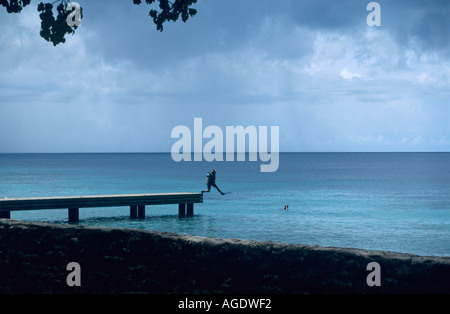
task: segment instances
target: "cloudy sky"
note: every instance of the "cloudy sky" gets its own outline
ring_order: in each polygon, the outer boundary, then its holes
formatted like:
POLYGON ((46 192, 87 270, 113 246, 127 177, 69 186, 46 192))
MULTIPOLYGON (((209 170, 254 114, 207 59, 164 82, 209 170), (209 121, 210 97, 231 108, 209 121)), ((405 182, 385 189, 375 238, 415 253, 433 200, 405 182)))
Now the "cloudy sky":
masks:
POLYGON ((199 0, 194 7, 199 13, 187 22, 165 23, 163 32, 158 32, 147 12, 152 8, 146 4, 134 5, 132 0, 111 1, 79 0, 84 16, 74 36, 66 36, 67 42, 56 47, 39 36, 40 22, 37 10, 37 1, 33 0, 20 14, 9 14, 0 6, 0 152, 169 152, 176 141, 170 137, 174 126, 185 125, 192 129, 195 116, 203 119, 203 126, 216 125, 224 129, 228 125, 280 126, 280 151, 450 151, 450 0, 381 0, 381 27, 369 27, 366 21, 368 0, 199 0))

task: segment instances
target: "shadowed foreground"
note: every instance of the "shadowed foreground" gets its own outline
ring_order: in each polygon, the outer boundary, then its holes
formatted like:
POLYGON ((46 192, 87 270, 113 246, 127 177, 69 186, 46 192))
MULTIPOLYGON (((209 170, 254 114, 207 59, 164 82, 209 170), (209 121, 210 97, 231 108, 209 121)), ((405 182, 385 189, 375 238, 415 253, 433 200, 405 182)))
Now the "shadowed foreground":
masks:
POLYGON ((210 293, 450 293, 450 257, 425 257, 401 253, 287 244, 226 239, 207 238, 160 232, 126 229, 96 228, 77 225, 63 225, 43 223, 30 223, 0 218, 0 293, 210 293), (369 262, 377 262, 381 268, 381 286, 368 287, 366 280, 371 271, 365 270, 369 262), (81 286, 68 287, 66 280, 70 272, 66 268, 69 262, 77 262, 80 266, 81 286))

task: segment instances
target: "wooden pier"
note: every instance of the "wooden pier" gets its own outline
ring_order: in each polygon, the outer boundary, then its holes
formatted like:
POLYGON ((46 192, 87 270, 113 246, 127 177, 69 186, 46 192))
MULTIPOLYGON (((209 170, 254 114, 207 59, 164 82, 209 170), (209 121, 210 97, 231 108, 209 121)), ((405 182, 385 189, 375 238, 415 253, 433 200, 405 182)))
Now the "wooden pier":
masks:
POLYGON ((200 193, 155 193, 151 194, 138 194, 116 195, 73 196, 33 198, 10 198, 0 199, 0 218, 10 218, 10 211, 38 210, 55 209, 68 209, 68 218, 69 222, 75 222, 79 221, 79 208, 85 208, 116 207, 126 206, 130 206, 130 218, 134 219, 138 218, 141 219, 145 218, 145 206, 149 205, 178 204, 179 216, 193 216, 193 203, 203 203, 203 195, 200 193))

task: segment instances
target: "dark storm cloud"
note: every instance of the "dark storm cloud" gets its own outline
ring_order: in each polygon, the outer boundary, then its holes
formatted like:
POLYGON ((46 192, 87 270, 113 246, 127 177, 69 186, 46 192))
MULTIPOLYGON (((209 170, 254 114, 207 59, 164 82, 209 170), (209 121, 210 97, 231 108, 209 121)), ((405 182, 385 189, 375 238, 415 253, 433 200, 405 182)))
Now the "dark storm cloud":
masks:
MULTIPOLYGON (((222 53, 239 49, 253 43, 263 47, 267 53, 282 56, 287 58, 310 52, 311 41, 310 32, 323 31, 345 34, 360 34, 367 29, 366 18, 369 13, 366 9, 369 0, 304 0, 300 1, 284 0, 229 0, 225 1, 213 0, 199 0, 195 7, 199 13, 186 23, 181 22, 165 24, 164 33, 157 32, 156 28, 148 14, 151 7, 143 4, 137 6, 128 1, 122 1, 112 4, 101 1, 90 1, 83 4, 86 15, 84 26, 93 30, 85 40, 87 49, 93 53, 98 53, 108 60, 131 59, 136 63, 154 69, 167 64, 176 64, 187 58, 193 58, 203 54, 222 53), (298 44, 292 45, 292 41, 288 38, 296 28, 300 28, 305 32, 298 39, 305 43, 303 52, 298 44)), ((448 55, 450 44, 450 1, 402 0, 380 0, 382 16, 382 30, 388 30, 401 45, 406 47, 413 42, 421 49, 441 51, 448 55)))
POLYGON ((199 0, 195 7, 199 13, 186 23, 180 22, 165 24, 163 33, 159 32, 148 15, 149 5, 132 5, 132 0, 112 1, 79 0, 85 10, 82 25, 66 43, 55 48, 39 37, 40 21, 34 6, 15 16, 0 11, 0 87, 0 147, 5 151, 170 151, 170 129, 178 124, 191 125, 194 117, 203 117, 205 124, 226 125, 280 125, 281 149, 290 151, 321 150, 450 150, 450 130, 447 122, 450 84, 450 61, 448 31, 450 1, 380 0, 382 27, 369 27, 366 22, 368 0, 199 0))
POLYGON ((450 51, 450 1, 444 0, 436 0, 432 1, 418 0, 404 1, 396 0, 394 1, 379 1, 382 5, 383 22, 383 26, 390 31, 400 44, 407 45, 414 41, 419 45, 421 49, 430 50, 434 50, 449 55, 450 51))

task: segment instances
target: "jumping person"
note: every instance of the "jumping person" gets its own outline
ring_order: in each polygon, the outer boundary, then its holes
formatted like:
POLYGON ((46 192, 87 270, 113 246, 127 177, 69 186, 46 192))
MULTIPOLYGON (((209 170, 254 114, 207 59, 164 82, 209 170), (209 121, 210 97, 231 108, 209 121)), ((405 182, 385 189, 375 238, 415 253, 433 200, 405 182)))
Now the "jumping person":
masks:
POLYGON ((210 172, 208 172, 206 180, 207 190, 201 192, 202 194, 206 192, 208 193, 210 192, 211 186, 215 187, 221 194, 222 195, 226 194, 222 192, 216 184, 215 182, 216 178, 216 170, 214 169, 210 172))

